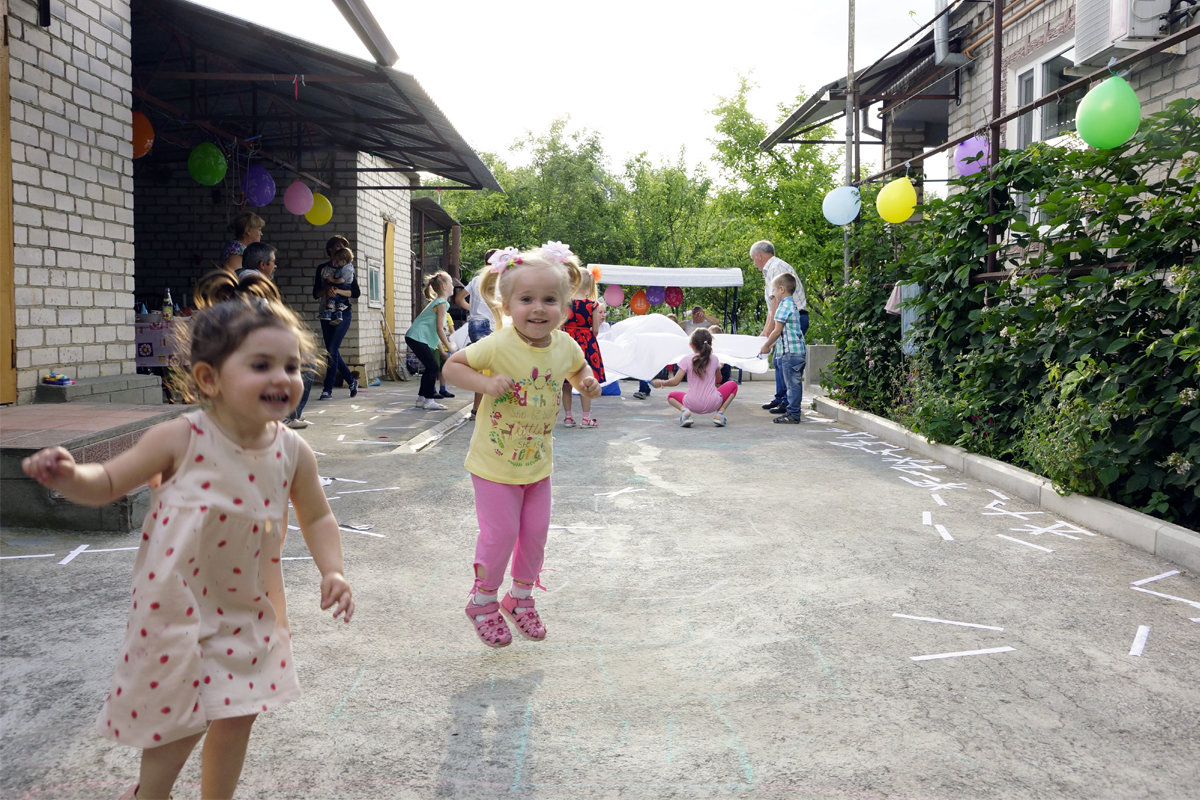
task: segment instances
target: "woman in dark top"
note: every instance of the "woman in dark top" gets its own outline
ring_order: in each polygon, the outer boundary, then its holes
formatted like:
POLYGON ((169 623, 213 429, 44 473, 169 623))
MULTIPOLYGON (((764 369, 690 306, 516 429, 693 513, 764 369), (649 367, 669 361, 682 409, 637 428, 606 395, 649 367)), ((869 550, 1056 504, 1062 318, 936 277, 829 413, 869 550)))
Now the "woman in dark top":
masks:
MULTIPOLYGON (((350 397, 356 397, 359 387, 354 375, 340 356, 340 346, 352 323, 355 303, 350 303, 343 312, 341 321, 333 324, 321 323, 322 335, 328 354, 328 366, 324 379, 323 390, 318 400, 331 400, 333 386, 339 376, 348 385, 350 397)), ((351 299, 360 298, 361 291, 356 276, 348 287, 329 286, 322 279, 322 270, 330 265, 331 254, 344 247, 349 247, 349 241, 344 237, 339 235, 330 238, 326 245, 327 260, 315 268, 312 296, 319 300, 337 295, 351 299)))

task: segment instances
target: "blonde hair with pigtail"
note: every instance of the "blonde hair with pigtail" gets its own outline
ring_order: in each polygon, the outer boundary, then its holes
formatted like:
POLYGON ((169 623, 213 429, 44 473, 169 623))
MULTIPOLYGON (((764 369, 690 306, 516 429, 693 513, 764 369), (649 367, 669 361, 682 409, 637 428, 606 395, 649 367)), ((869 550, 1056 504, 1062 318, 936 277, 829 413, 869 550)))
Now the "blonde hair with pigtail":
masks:
POLYGON ((580 285, 583 273, 578 259, 573 256, 567 246, 557 242, 550 242, 542 247, 520 252, 511 247, 496 252, 489 261, 489 265, 480 283, 481 292, 485 301, 492 310, 497 330, 502 327, 503 307, 512 294, 515 273, 524 269, 547 269, 555 272, 560 284, 560 300, 565 307, 580 285))
POLYGON ((426 280, 423 293, 427 301, 432 301, 442 296, 437 287, 445 280, 446 285, 453 286, 453 280, 449 274, 444 271, 439 271, 429 276, 426 280))

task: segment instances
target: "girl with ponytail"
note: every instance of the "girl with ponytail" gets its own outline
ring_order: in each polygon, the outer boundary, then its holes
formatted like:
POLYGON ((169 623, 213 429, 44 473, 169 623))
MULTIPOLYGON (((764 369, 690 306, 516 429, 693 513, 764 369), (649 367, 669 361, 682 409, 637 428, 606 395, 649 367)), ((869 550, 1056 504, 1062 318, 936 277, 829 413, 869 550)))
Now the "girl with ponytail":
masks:
POLYGON ((692 427, 694 413, 703 414, 714 413, 713 424, 719 427, 727 426, 725 411, 737 393, 737 383, 733 381, 720 382, 721 366, 712 349, 712 333, 707 328, 697 328, 691 335, 689 342, 694 354, 680 359, 676 373, 668 380, 656 379, 652 382, 655 387, 678 385, 685 376, 688 381, 688 392, 676 391, 669 394, 668 403, 681 412, 679 423, 681 427, 692 427))

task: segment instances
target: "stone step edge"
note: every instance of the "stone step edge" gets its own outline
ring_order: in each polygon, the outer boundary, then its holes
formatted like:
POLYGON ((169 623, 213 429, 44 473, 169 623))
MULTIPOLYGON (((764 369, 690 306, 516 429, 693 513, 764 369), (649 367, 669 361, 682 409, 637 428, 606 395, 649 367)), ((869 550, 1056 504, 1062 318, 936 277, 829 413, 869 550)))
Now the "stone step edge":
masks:
POLYGON ((1111 501, 1079 494, 1060 495, 1049 479, 995 459, 975 454, 955 446, 935 443, 891 420, 851 408, 821 396, 813 401, 817 411, 910 451, 935 460, 970 477, 987 482, 1035 506, 1069 518, 1086 528, 1118 540, 1171 561, 1195 572, 1200 572, 1200 533, 1131 509, 1111 501))

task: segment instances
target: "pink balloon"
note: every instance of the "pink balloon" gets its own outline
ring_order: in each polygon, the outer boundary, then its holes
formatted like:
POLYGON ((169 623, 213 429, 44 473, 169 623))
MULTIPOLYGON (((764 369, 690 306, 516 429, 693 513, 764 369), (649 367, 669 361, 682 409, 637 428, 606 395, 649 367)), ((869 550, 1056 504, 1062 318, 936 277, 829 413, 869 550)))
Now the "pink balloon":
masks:
POLYGON ((621 286, 614 284, 610 284, 606 289, 604 293, 604 300, 609 306, 618 307, 622 305, 624 301, 624 292, 621 286))
POLYGON ((673 308, 679 307, 683 301, 683 293, 680 287, 667 287, 664 293, 664 298, 667 305, 673 308))
POLYGON ((312 191, 302 182, 298 180, 288 186, 283 197, 286 209, 291 213, 297 215, 302 215, 311 210, 314 202, 312 191))

